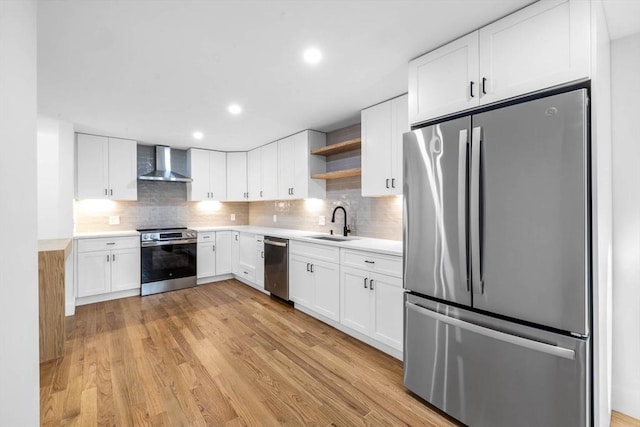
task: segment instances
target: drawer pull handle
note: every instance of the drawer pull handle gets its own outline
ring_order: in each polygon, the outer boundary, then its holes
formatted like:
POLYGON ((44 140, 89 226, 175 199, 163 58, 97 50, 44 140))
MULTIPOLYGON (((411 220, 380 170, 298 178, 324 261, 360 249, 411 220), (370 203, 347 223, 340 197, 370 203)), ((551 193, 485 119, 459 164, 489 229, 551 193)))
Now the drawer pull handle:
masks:
POLYGON ((373 264, 376 262, 374 261, 366 260, 364 262, 369 264, 373 264))
POLYGON ((117 243, 113 242, 110 242, 106 243, 106 245, 114 245, 117 243))

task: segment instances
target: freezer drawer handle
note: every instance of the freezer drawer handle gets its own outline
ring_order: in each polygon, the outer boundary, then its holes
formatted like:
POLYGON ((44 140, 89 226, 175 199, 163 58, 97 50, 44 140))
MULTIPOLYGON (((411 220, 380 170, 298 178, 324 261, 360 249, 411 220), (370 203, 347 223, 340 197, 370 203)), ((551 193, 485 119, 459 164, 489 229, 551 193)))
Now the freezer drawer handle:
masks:
POLYGON ((575 360, 575 351, 573 350, 544 343, 501 332, 483 327, 441 314, 409 302, 405 302, 406 308, 417 312, 421 314, 450 325, 456 327, 467 330, 474 333, 498 340, 555 356, 571 360, 575 360))

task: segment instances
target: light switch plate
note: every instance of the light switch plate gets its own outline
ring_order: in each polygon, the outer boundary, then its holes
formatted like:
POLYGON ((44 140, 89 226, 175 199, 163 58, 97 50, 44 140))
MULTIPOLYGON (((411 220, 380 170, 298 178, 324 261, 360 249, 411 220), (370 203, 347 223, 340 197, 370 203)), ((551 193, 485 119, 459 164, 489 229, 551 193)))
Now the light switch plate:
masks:
POLYGON ((119 225, 120 223, 120 216, 109 216, 108 223, 110 225, 119 225))
POLYGON ((230 214, 230 219, 231 221, 235 221, 236 219, 236 218, 235 214, 231 213, 233 214, 230 214))
POLYGON ((276 223, 277 221, 277 216, 275 213, 273 216, 273 222, 276 223))
POLYGON ((325 216, 319 216, 319 225, 324 226, 325 224, 325 216))

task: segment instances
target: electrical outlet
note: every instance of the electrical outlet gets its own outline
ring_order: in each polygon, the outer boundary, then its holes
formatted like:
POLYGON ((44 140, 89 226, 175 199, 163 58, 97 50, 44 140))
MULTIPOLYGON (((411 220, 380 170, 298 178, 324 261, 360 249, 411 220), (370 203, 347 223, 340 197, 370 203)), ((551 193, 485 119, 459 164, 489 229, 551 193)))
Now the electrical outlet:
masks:
POLYGON ((325 216, 319 216, 319 225, 324 226, 325 224, 325 216))
POLYGON ((230 219, 231 221, 235 221, 236 219, 236 218, 235 214, 231 213, 233 214, 230 214, 230 219))
POLYGON ((277 216, 275 213, 273 216, 273 222, 276 223, 277 221, 277 216))
POLYGON ((109 216, 108 220, 108 224, 111 225, 119 225, 120 223, 120 216, 109 216))

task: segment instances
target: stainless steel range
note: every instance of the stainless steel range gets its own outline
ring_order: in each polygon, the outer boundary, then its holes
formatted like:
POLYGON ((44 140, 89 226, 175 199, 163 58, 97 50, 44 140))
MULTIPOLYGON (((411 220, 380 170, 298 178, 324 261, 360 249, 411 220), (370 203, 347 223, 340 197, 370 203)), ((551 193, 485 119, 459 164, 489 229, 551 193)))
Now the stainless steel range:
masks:
POLYGON ((183 227, 175 228, 143 229, 138 230, 141 234, 141 296, 196 286, 197 232, 183 227))

